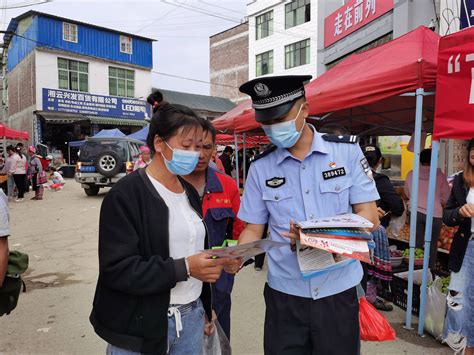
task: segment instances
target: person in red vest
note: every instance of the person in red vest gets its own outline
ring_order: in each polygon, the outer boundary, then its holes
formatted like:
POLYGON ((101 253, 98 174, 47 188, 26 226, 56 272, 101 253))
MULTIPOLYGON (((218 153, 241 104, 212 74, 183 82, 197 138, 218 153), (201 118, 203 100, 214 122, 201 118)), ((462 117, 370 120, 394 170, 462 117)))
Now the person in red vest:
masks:
MULTIPOLYGON (((240 195, 236 182, 229 176, 222 172, 216 170, 209 166, 213 154, 215 150, 216 134, 215 129, 209 121, 203 119, 202 122, 204 137, 199 162, 195 170, 192 174, 185 176, 185 180, 192 184, 198 192, 202 202, 204 220, 207 226, 209 234, 209 242, 211 247, 217 246, 221 246, 226 239, 232 239, 237 240, 242 232, 244 225, 242 221, 237 218, 237 214, 240 207, 240 195)), ((228 338, 230 338, 230 327, 231 293, 234 281, 234 276, 223 271, 216 283, 212 285, 213 291, 213 310, 216 312, 217 318, 228 338)))

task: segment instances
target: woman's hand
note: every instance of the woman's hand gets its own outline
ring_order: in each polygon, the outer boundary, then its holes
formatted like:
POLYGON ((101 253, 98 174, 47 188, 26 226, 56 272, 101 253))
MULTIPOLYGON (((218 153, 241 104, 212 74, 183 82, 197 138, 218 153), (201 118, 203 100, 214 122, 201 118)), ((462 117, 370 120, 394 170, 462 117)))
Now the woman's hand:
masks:
POLYGON ((381 220, 387 213, 388 212, 385 212, 382 208, 378 207, 377 210, 379 219, 381 220))
POLYGON ((222 271, 224 265, 232 259, 226 258, 214 258, 210 255, 205 253, 199 253, 186 258, 189 266, 189 272, 191 276, 195 278, 204 282, 215 283, 219 277, 222 271))
POLYGON ((205 324, 204 333, 206 336, 210 336, 214 333, 215 329, 214 323, 217 319, 217 316, 214 310, 212 310, 212 319, 210 323, 206 313, 205 318, 205 324))
POLYGON ((459 212, 462 217, 467 218, 473 218, 474 216, 474 204, 466 204, 460 208, 459 212))

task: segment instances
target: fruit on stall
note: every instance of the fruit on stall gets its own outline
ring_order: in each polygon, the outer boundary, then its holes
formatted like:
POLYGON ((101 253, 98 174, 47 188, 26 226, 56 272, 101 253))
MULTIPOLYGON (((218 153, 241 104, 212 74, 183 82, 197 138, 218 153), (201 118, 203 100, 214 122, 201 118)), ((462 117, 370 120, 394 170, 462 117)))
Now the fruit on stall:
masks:
MULTIPOLYGON (((424 253, 423 249, 419 248, 415 248, 415 257, 416 259, 425 257, 424 256, 424 253)), ((405 257, 409 257, 410 252, 410 248, 409 250, 408 248, 403 251, 403 256, 405 257)))

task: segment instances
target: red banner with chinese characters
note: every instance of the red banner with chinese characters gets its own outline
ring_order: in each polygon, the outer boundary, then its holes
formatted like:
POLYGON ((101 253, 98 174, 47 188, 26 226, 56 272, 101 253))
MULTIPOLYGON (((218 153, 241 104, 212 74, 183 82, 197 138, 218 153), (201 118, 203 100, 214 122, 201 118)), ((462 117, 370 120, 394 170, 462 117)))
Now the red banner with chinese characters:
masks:
POLYGON ((438 64, 436 91, 436 99, 434 129, 434 137, 438 140, 443 138, 460 139, 467 139, 474 138, 474 27, 469 28, 445 37, 441 37, 439 45, 438 64))
POLYGON ((352 33, 388 12, 394 8, 393 0, 349 0, 346 4, 325 18, 324 41, 324 47, 327 47, 352 33))

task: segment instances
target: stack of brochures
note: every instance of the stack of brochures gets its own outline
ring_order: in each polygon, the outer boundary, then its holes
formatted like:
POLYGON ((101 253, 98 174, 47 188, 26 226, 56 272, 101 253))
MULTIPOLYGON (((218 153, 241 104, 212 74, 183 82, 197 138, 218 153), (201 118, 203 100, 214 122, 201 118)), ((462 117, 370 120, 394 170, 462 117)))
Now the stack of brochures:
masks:
POLYGON ((339 268, 352 262, 356 259, 368 263, 372 263, 372 255, 371 250, 375 247, 370 230, 374 225, 366 219, 356 214, 344 214, 338 216, 316 219, 297 223, 300 229, 300 240, 297 244, 297 252, 298 260, 303 277, 310 277, 339 268))

